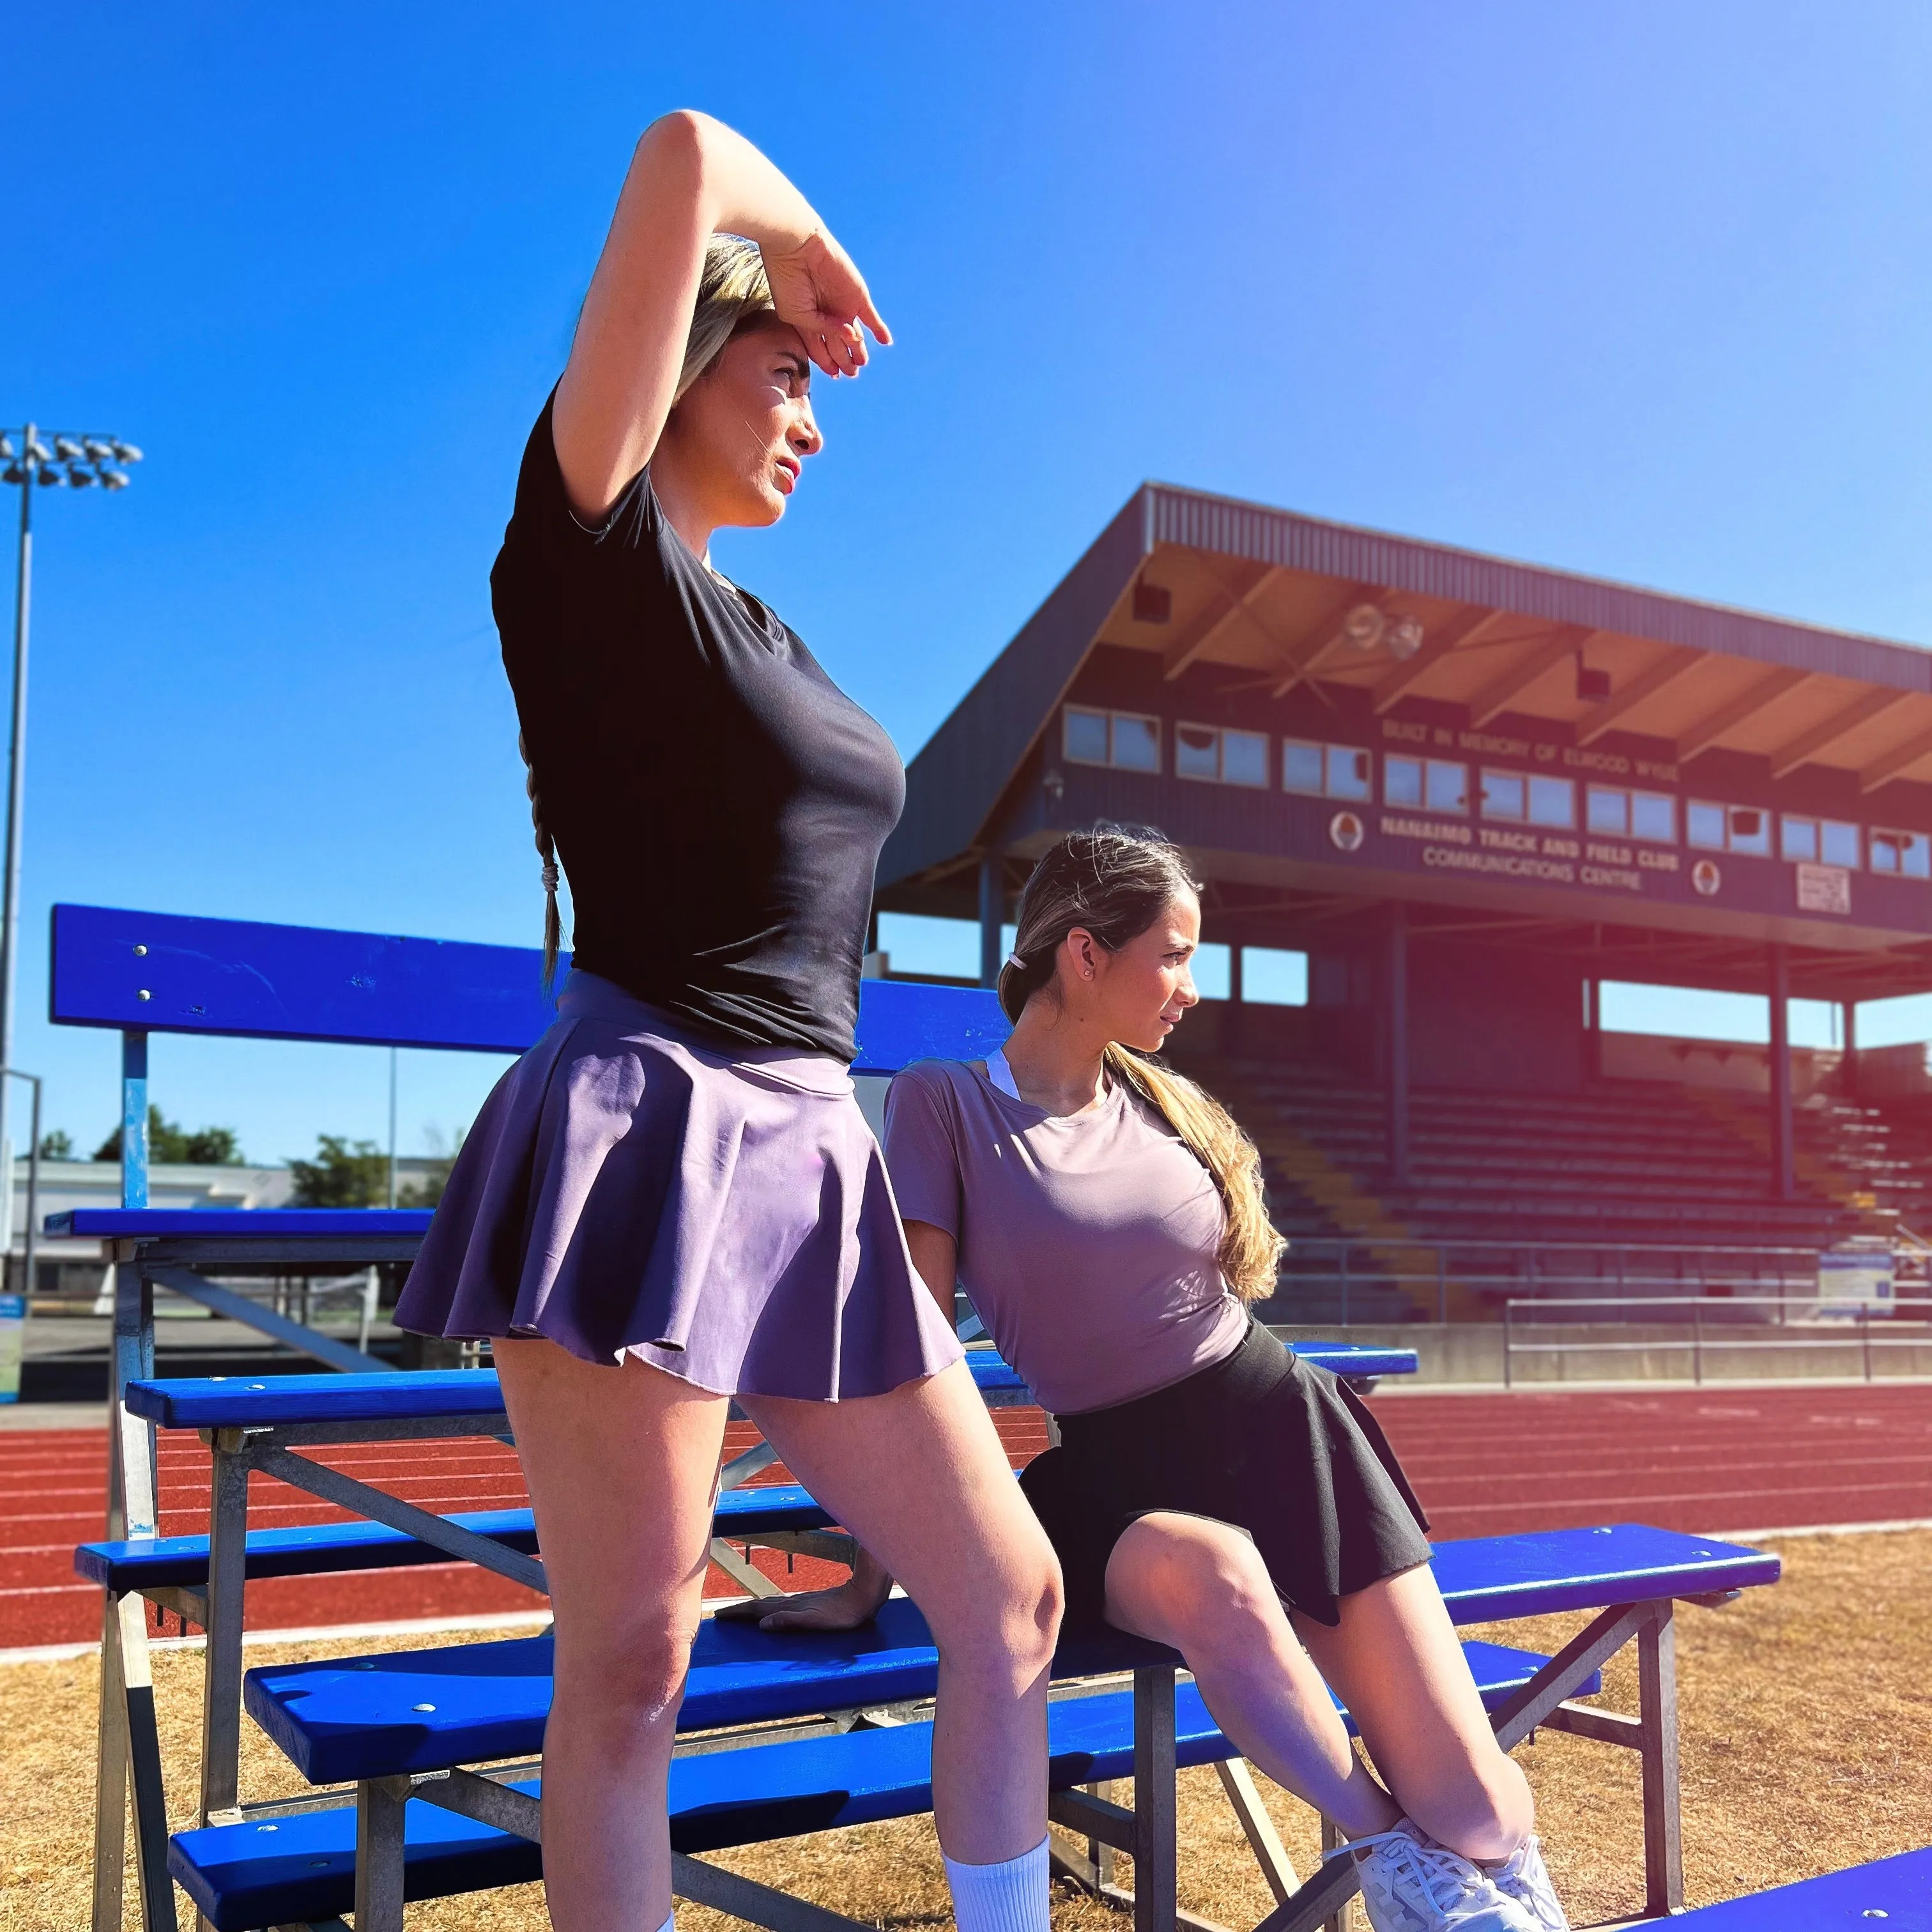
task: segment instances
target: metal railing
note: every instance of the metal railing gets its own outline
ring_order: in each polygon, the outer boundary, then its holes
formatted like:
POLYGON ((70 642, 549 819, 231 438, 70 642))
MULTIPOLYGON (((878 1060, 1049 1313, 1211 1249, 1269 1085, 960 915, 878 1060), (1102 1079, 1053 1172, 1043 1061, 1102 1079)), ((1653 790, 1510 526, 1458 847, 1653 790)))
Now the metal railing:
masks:
POLYGON ((1894 1346, 1932 1349, 1932 1296, 1889 1300, 1877 1312, 1885 1330, 1874 1333, 1873 1309, 1868 1302, 1837 1308, 1820 1304, 1815 1288, 1794 1317, 1792 1297, 1680 1296, 1511 1298, 1503 1306, 1503 1378, 1505 1388, 1514 1386, 1516 1357, 1688 1351, 1694 1384, 1702 1385, 1707 1353, 1840 1347, 1858 1350, 1864 1382, 1874 1381, 1874 1351, 1894 1346), (1635 1340, 1597 1338, 1527 1341, 1517 1339, 1520 1327, 1546 1330, 1567 1326, 1581 1309, 1642 1312, 1634 1317, 1626 1312, 1597 1327, 1640 1321, 1647 1326, 1688 1328, 1688 1336, 1652 1335, 1635 1340), (1523 1322, 1520 1310, 1560 1310, 1553 1318, 1523 1322), (1688 1307, 1689 1315, 1658 1320, 1654 1310, 1688 1307), (1925 1311, 1917 1318, 1900 1318, 1908 1308, 1925 1311), (1772 1333, 1738 1334, 1745 1328, 1772 1333))
POLYGON ((1529 1291, 1546 1298, 1600 1296, 1608 1289, 1634 1301, 1686 1295, 1742 1301, 1769 1289, 1780 1301, 1814 1300, 1820 1249, 1817 1245, 1474 1240, 1311 1237, 1294 1239, 1286 1255, 1275 1297, 1298 1319, 1376 1321, 1375 1306, 1400 1295, 1404 1305, 1378 1318, 1399 1321, 1450 1319, 1451 1304, 1490 1303, 1497 1318, 1507 1298, 1529 1291))

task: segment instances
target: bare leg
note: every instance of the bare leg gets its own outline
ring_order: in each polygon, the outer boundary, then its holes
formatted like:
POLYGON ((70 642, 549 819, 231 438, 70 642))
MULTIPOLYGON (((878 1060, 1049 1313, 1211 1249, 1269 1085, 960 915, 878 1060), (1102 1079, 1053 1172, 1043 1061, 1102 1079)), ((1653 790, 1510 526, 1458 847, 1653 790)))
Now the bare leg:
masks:
POLYGON ((544 1744, 544 1870, 548 1908, 558 1932, 657 1932, 672 1911, 666 1786, 674 1728, 699 1612, 727 1402, 632 1358, 614 1368, 585 1364, 547 1340, 498 1340, 494 1352, 536 1518, 556 1622, 555 1690, 544 1744))
POLYGON ((941 1657, 934 1750, 934 1822, 945 1853, 962 1864, 994 1865, 1034 1850, 1046 1837, 1046 1690, 1060 1605, 1058 1569, 1050 1546, 1022 1495, 967 1368, 959 1364, 881 1396, 827 1404, 743 1396, 740 1401, 800 1480, 897 1577, 925 1614, 941 1657))
POLYGON ((1468 1858, 1495 1861, 1510 1857, 1534 1828, 1534 1804, 1524 1774, 1496 1742, 1430 1569, 1420 1566, 1376 1582, 1340 1600, 1340 1623, 1334 1629, 1298 1616, 1294 1624, 1324 1676, 1344 1700, 1382 1776, 1406 1814, 1427 1834, 1468 1858))
POLYGON ((1351 1838, 1389 1829, 1400 1810, 1359 1760, 1316 1666, 1300 1645, 1255 1545, 1240 1532, 1222 1522, 1171 1512, 1142 1516, 1116 1542, 1106 1571, 1106 1616, 1116 1626, 1180 1650, 1217 1724, 1247 1758, 1274 1780, 1336 1821, 1351 1838))

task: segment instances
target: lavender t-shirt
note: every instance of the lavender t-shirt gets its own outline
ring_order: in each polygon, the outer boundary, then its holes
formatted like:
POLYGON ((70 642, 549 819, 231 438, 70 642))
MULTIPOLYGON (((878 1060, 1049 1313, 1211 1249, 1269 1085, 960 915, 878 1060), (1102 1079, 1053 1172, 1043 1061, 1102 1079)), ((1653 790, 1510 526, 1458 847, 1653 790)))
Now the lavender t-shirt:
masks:
POLYGON ((1211 1177, 1164 1119, 1119 1082, 1090 1110, 1061 1118, 998 1090, 980 1070, 961 1063, 932 1060, 910 1066, 892 1080, 886 1103, 885 1156, 902 1216, 940 1228, 957 1242, 958 1279, 1004 1359, 1021 1373, 1048 1411, 1070 1414, 1111 1406, 1169 1385, 1232 1354, 1246 1332, 1247 1315, 1224 1284, 1216 1261, 1223 1225, 1222 1202, 1211 1177))

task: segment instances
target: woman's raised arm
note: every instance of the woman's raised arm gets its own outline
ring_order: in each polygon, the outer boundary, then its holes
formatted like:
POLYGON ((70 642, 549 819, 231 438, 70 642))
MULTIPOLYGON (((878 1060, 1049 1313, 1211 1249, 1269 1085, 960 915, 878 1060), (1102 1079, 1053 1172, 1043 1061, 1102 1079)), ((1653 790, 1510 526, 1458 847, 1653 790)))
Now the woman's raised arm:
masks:
POLYGON ((555 404, 553 423, 559 463, 572 506, 586 518, 599 517, 651 458, 676 394, 708 238, 716 231, 742 235, 760 246, 778 315, 797 328, 814 362, 830 376, 853 374, 866 361, 861 322, 883 344, 890 339, 859 273, 799 191, 748 142, 708 116, 682 110, 655 121, 639 141, 581 314, 555 404))

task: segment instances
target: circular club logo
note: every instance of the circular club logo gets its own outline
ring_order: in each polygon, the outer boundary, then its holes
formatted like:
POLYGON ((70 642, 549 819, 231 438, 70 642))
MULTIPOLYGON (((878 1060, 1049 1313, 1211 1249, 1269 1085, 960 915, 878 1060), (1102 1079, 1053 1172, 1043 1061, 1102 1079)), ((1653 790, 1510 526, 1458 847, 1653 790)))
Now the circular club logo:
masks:
POLYGON ((1705 859, 1696 861, 1691 868, 1691 880, 1695 890, 1703 896, 1714 896, 1721 886, 1721 872, 1713 860, 1705 859))
POLYGON ((1329 835, 1334 844, 1344 852, 1354 853, 1360 848, 1365 839, 1365 827, 1362 819, 1352 812, 1344 810, 1336 813, 1329 824, 1329 835))

